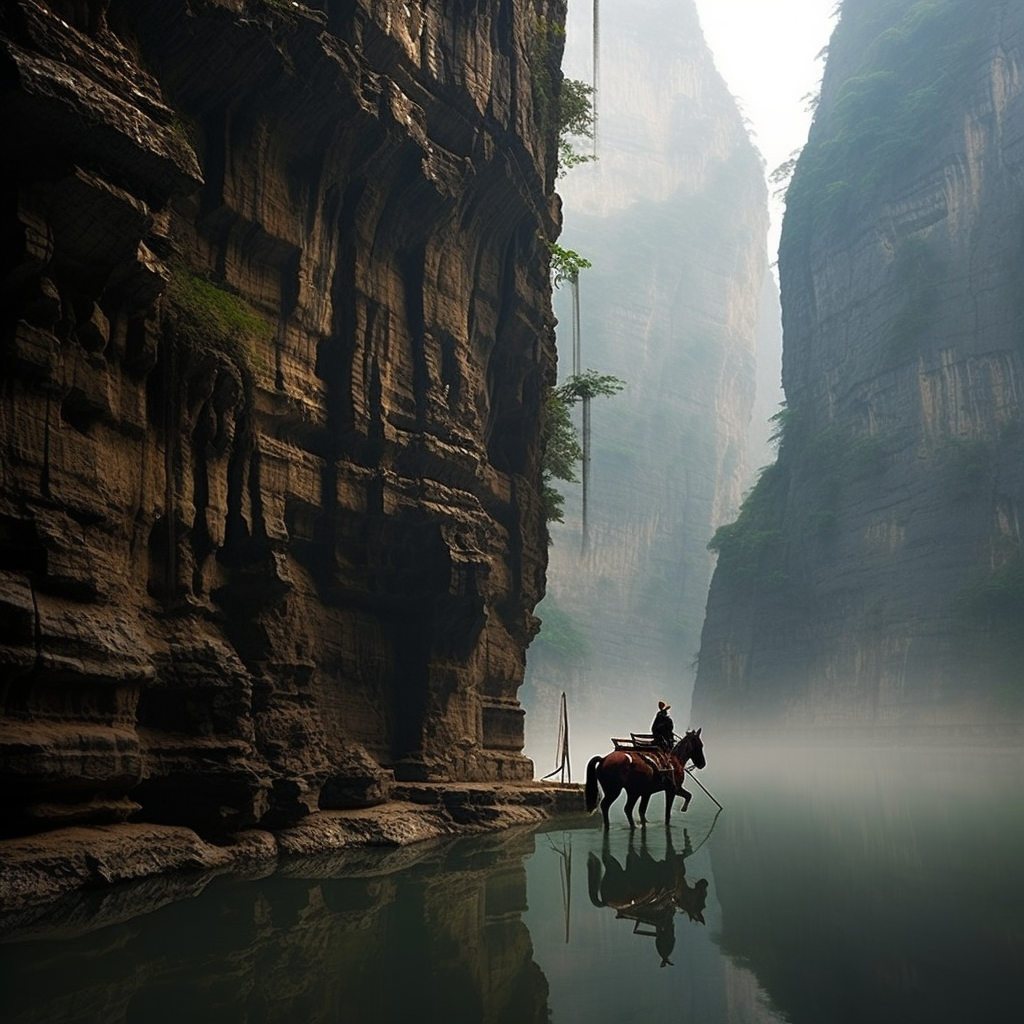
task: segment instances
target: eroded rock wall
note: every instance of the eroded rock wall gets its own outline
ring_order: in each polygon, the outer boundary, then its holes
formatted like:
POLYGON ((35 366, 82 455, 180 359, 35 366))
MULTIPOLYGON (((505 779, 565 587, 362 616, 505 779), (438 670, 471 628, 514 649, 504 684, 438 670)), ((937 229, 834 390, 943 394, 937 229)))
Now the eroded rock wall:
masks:
POLYGON ((10 184, 4 186, 0 392, 0 777, 7 832, 132 817, 215 830, 289 821, 311 809, 380 801, 397 779, 530 779, 518 690, 544 584, 547 538, 540 498, 540 434, 544 393, 555 377, 546 241, 559 231, 551 93, 558 88, 560 48, 537 40, 564 19, 564 0, 478 0, 454 12, 433 1, 296 4, 234 0, 6 3, 0 23, 4 133, 10 184))
POLYGON ((724 727, 760 717, 805 726, 864 724, 1014 730, 1024 719, 1021 648, 1024 591, 1019 509, 1024 498, 1024 305, 1021 301, 1024 179, 1024 8, 995 0, 922 4, 846 0, 831 43, 819 107, 789 191, 780 254, 783 320, 783 381, 787 399, 779 455, 722 541, 702 638, 694 713, 724 727))

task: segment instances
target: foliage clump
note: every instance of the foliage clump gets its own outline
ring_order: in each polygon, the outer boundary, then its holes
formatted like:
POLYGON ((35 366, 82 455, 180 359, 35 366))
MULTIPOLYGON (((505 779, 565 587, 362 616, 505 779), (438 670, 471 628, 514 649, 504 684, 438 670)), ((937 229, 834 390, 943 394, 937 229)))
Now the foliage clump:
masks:
POLYGON ((595 160, 597 155, 582 153, 577 147, 576 139, 584 138, 592 140, 594 132, 593 87, 583 81, 572 79, 563 79, 559 99, 558 146, 560 171, 563 175, 568 169, 595 160))
POLYGON ((603 375, 592 369, 588 369, 580 373, 572 375, 561 385, 556 389, 556 393, 568 404, 573 404, 578 401, 598 397, 609 397, 621 391, 625 385, 623 381, 612 375, 603 375))
POLYGON ((707 544, 707 548, 718 555, 717 569, 723 576, 733 581, 749 581, 755 579, 775 580, 780 570, 768 568, 768 554, 781 542, 780 500, 787 475, 777 462, 762 469, 757 482, 742 504, 739 515, 734 522, 720 526, 707 544))
POLYGON ((845 40, 866 55, 855 72, 839 85, 826 123, 820 124, 816 117, 808 142, 797 161, 787 195, 784 237, 791 243, 828 227, 847 227, 863 214, 864 207, 889 188, 893 179, 953 127, 957 113, 956 99, 984 41, 974 0, 902 0, 902 15, 876 20, 867 27, 861 40, 845 40))
POLYGON ((179 264, 172 268, 166 296, 174 322, 175 335, 189 350, 199 353, 210 351, 225 355, 246 377, 261 368, 264 361, 261 350, 274 337, 274 325, 239 297, 179 264))
POLYGON ((555 479, 575 484, 578 480, 574 467, 582 458, 582 449, 570 413, 570 407, 555 389, 548 396, 543 445, 542 472, 543 496, 546 522, 564 522, 564 496, 554 485, 555 479))
POLYGON ((571 283, 576 281, 581 270, 591 268, 593 263, 574 250, 564 248, 553 242, 549 242, 548 246, 551 254, 551 270, 556 288, 564 283, 571 283))
POLYGON ((576 465, 583 458, 584 452, 571 417, 571 407, 581 400, 613 395, 625 386, 623 381, 611 375, 602 375, 589 368, 582 373, 571 376, 563 384, 552 390, 548 398, 543 446, 542 475, 546 520, 550 522, 563 522, 564 497, 553 484, 556 479, 572 483, 579 482, 575 472, 576 465))
POLYGON ((592 139, 594 130, 593 87, 580 80, 565 78, 561 73, 560 60, 565 34, 565 28, 546 18, 538 18, 533 36, 531 54, 534 98, 541 126, 547 130, 554 129, 557 135, 559 174, 564 174, 569 168, 597 159, 593 154, 584 154, 576 148, 578 139, 592 139))

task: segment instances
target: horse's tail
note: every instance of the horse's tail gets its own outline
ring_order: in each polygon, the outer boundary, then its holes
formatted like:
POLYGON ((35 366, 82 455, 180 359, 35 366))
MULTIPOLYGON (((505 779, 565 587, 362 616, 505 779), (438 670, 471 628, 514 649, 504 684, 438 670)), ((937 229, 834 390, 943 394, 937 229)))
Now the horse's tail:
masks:
POLYGON ((586 808, 588 812, 592 812, 595 808, 597 804, 597 782, 596 769, 603 759, 601 755, 595 755, 588 763, 586 771, 585 798, 586 808))

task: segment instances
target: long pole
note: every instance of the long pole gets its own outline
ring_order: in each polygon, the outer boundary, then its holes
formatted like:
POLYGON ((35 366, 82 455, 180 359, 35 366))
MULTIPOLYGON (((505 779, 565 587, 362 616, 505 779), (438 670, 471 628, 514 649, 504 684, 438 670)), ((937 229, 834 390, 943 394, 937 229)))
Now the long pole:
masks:
POLYGON ((718 801, 693 773, 693 765, 685 769, 686 772, 692 779, 712 800, 721 810, 722 806, 718 801))

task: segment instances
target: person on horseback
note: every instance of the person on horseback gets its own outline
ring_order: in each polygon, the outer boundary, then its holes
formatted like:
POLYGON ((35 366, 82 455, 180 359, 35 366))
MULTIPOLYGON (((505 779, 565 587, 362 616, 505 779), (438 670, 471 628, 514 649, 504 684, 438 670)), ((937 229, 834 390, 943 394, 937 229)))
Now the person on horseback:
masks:
POLYGON ((674 724, 668 713, 671 706, 663 701, 658 701, 658 711, 652 723, 651 730, 655 740, 664 750, 671 751, 674 743, 674 724))
MULTIPOLYGON (((671 752, 675 741, 674 726, 673 721, 669 715, 670 705, 663 701, 658 701, 658 711, 652 723, 651 730, 655 743, 667 753, 671 752)), ((661 759, 660 774, 668 786, 676 787, 675 776, 671 759, 661 759)))

